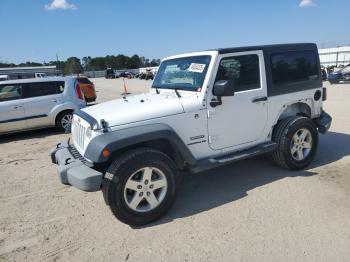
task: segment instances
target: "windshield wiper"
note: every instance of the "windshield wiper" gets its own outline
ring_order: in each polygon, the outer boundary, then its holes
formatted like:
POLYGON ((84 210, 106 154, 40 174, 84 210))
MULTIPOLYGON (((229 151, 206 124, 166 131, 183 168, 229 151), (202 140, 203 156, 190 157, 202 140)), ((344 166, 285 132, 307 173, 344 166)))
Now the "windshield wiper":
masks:
POLYGON ((179 92, 178 93, 178 88, 174 88, 174 90, 178 98, 181 98, 181 96, 179 92))
POLYGON ((160 94, 160 92, 158 86, 153 86, 151 87, 156 89, 156 93, 159 94, 160 94))
POLYGON ((164 89, 173 89, 175 92, 178 98, 181 98, 182 97, 178 90, 181 90, 178 88, 166 88, 158 86, 152 86, 152 88, 155 88, 158 95, 160 93, 159 88, 164 89))

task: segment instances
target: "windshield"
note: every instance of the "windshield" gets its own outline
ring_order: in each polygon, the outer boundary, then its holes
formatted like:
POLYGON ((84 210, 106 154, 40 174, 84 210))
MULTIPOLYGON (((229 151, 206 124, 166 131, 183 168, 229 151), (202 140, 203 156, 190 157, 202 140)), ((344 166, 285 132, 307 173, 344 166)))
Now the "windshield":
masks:
POLYGON ((201 90, 211 58, 211 56, 194 56, 192 57, 186 57, 163 61, 160 66, 152 86, 153 88, 166 89, 176 89, 192 91, 199 92, 201 90))

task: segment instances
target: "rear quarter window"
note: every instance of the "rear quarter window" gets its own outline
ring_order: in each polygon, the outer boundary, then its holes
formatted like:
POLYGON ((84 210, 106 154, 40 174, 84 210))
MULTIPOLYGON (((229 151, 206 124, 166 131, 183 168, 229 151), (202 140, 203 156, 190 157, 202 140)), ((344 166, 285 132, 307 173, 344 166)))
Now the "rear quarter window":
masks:
POLYGON ((36 97, 50 95, 59 94, 63 92, 64 90, 64 82, 62 81, 54 81, 50 82, 44 82, 28 83, 27 86, 27 97, 36 97))
POLYGON ((319 67, 317 57, 315 51, 288 51, 290 52, 277 53, 271 54, 271 60, 272 80, 274 85, 280 85, 298 82, 305 81, 311 81, 319 78, 319 67))

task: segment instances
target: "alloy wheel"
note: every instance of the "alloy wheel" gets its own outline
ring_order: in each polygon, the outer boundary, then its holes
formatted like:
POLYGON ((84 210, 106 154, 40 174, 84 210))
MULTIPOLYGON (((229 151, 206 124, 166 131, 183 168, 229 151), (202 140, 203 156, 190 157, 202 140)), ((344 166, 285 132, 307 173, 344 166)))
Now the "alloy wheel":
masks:
POLYGON ((312 137, 311 133, 308 129, 304 128, 302 128, 295 132, 295 133, 292 138, 291 147, 290 145, 291 154, 294 159, 298 161, 302 161, 303 160, 310 154, 312 147, 312 137))
POLYGON ((153 167, 145 167, 138 170, 131 175, 127 181, 124 187, 124 200, 128 207, 134 211, 141 212, 146 212, 150 211, 154 209, 161 204, 165 197, 167 192, 168 186, 167 180, 165 175, 162 171, 157 168, 153 167))

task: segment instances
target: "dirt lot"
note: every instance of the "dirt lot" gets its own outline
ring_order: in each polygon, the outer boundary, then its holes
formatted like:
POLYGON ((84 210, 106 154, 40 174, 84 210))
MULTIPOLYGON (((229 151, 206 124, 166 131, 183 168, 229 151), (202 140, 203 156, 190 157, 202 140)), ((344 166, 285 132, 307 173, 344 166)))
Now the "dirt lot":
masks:
MULTIPOLYGON (((350 84, 339 84, 328 88, 329 96, 325 108, 334 118, 330 133, 320 137, 319 151, 313 164, 309 169, 298 172, 287 172, 276 167, 264 157, 248 160, 198 175, 185 177, 176 202, 167 216, 156 223, 143 228, 134 229, 117 221, 105 205, 101 192, 85 193, 59 183, 56 174, 56 167, 50 163, 48 152, 55 143, 68 137, 51 130, 28 132, 0 138, 0 261, 198 261, 349 261, 350 251, 350 84)), ((122 80, 95 79, 99 97, 98 102, 105 101, 119 96, 122 91, 122 80)), ((132 93, 147 91, 150 81, 128 80, 127 85, 132 93)))

